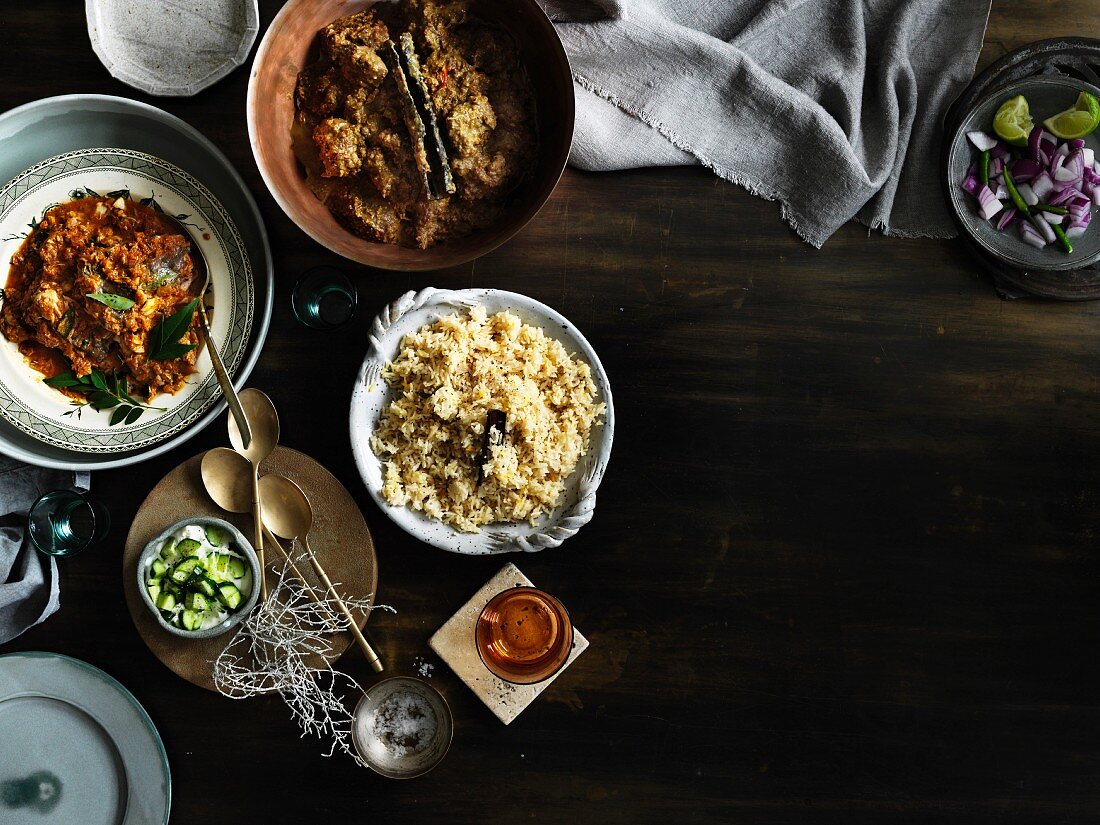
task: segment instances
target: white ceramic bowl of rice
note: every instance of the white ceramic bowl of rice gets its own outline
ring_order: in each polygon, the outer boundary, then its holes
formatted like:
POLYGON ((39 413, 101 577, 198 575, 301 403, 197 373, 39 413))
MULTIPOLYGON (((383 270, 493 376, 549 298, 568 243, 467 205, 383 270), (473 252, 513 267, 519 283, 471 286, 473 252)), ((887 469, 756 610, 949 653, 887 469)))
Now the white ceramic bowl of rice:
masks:
POLYGON ((356 381, 349 415, 353 455, 367 489, 385 514, 411 535, 441 549, 468 554, 532 551, 558 546, 592 518, 597 489, 610 457, 615 421, 610 385, 595 351, 575 326, 550 307, 520 294, 492 289, 428 290, 407 293, 384 309, 371 326, 370 347, 356 381), (505 412, 505 432, 482 454, 486 409, 505 412))

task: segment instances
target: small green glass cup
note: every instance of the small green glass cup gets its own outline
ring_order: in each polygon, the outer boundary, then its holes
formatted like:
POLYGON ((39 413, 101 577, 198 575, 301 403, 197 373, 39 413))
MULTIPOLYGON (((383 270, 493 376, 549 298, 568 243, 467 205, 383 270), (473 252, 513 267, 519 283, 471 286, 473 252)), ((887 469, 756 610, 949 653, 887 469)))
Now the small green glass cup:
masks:
POLYGON ((320 266, 307 271, 294 286, 292 294, 292 309, 297 320, 305 326, 314 329, 333 329, 344 325, 354 317, 357 305, 357 293, 354 285, 344 272, 332 266, 320 266))
POLYGON ((106 508, 82 494, 69 490, 58 490, 45 493, 31 507, 28 516, 28 531, 32 544, 42 553, 52 556, 70 556, 97 544, 104 538, 110 527, 110 517, 106 508))

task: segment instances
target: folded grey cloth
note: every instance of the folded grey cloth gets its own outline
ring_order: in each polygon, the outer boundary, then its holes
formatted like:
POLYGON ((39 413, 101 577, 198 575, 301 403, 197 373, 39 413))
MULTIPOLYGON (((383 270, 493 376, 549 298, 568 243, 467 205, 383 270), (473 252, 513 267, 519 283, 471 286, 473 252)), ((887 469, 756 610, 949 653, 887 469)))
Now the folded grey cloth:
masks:
POLYGON ((938 140, 944 111, 971 78, 983 38, 991 0, 599 0, 602 9, 593 20, 592 5, 570 0, 543 0, 572 62, 577 104, 576 134, 570 164, 589 170, 700 163, 763 198, 780 201, 783 217, 803 239, 818 247, 846 221, 855 218, 890 235, 948 237, 955 235, 939 185, 938 140))
POLYGON ((89 484, 88 472, 51 470, 27 465, 0 455, 0 644, 7 642, 51 615, 59 607, 59 587, 56 560, 38 552, 25 537, 26 514, 33 502, 44 492, 55 489, 87 489, 89 484))

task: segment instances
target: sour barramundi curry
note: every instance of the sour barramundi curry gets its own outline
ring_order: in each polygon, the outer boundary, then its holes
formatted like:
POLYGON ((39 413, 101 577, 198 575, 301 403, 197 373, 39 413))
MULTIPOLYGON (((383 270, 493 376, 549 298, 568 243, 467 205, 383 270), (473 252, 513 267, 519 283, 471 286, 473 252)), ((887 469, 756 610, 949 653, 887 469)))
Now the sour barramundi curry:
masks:
POLYGON ((514 40, 505 30, 472 16, 465 0, 412 0, 402 3, 379 2, 368 10, 339 19, 320 31, 320 58, 297 76, 294 151, 306 170, 309 187, 346 229, 368 240, 421 248, 466 235, 493 222, 531 167, 537 148, 533 93, 514 40))
MULTIPOLYGON (((197 347, 172 360, 151 359, 150 335, 158 323, 189 303, 198 284, 189 238, 175 224, 151 206, 125 198, 88 197, 51 207, 12 257, 0 311, 0 333, 17 345, 29 365, 49 378, 67 371, 82 377, 96 370, 106 376, 126 376, 132 391, 149 399, 159 393, 176 393, 195 370, 197 347)), ((179 341, 186 345, 200 342, 195 317, 179 341)))

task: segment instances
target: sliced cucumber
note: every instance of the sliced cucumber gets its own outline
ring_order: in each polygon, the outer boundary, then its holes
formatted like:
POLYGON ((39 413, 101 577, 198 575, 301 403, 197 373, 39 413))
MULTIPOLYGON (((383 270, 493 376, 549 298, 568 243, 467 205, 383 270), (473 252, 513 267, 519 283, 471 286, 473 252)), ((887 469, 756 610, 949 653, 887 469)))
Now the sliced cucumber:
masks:
POLYGON ((207 610, 209 606, 208 600, 202 593, 196 592, 189 592, 185 600, 185 607, 189 610, 199 612, 203 612, 207 610))
POLYGON ((179 556, 185 557, 193 554, 200 549, 201 545, 199 541, 190 538, 186 538, 179 541, 176 547, 179 556))
POLYGON ((208 599, 216 599, 217 595, 217 582, 207 576, 199 576, 192 581, 190 586, 195 592, 200 593, 208 599))
POLYGON ((156 607, 163 611, 172 611, 176 606, 177 602, 175 597, 173 594, 166 592, 161 592, 155 600, 156 607))
POLYGON ((154 559, 150 567, 150 578, 158 578, 162 576, 166 573, 168 566, 163 560, 158 558, 159 559, 154 559))
POLYGON ((159 554, 166 564, 171 564, 181 556, 175 539, 169 538, 165 543, 159 554))
POLYGON ((196 556, 188 556, 174 566, 168 578, 175 584, 179 586, 185 585, 195 574, 196 570, 203 571, 202 564, 202 560, 196 556))
POLYGON ((205 526, 205 533, 206 539, 213 547, 221 547, 227 544, 228 540, 228 533, 223 529, 213 525, 205 526))
POLYGON ((228 569, 229 575, 233 578, 238 579, 243 578, 247 569, 245 563, 242 559, 235 557, 230 557, 229 560, 228 569))
POLYGON ((220 581, 229 578, 229 563, 232 557, 226 553, 214 552, 207 559, 207 570, 211 577, 217 581, 220 581))
POLYGON ((189 609, 185 609, 180 616, 180 622, 183 629, 190 631, 200 630, 202 622, 202 613, 189 609))
POLYGON ((156 604, 157 601, 162 592, 160 584, 160 580, 155 580, 148 585, 147 589, 151 600, 156 604))
POLYGON ((218 593, 217 597, 219 602, 230 610, 234 610, 238 608, 243 600, 242 594, 238 588, 231 583, 226 582, 218 585, 218 593))

